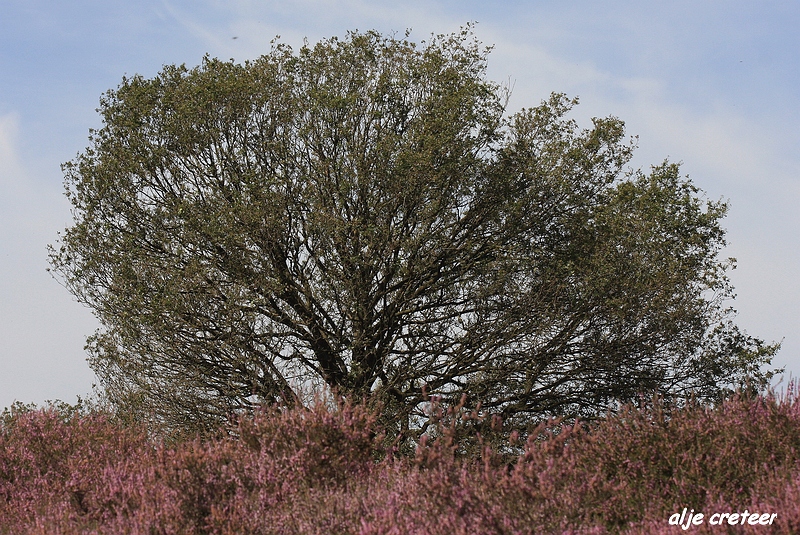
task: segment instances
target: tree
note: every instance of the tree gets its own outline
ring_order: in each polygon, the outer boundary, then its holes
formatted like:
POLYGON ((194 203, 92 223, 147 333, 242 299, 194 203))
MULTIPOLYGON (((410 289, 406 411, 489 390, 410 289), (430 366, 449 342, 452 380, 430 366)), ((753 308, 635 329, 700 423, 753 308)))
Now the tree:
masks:
POLYGON ((537 107, 506 115, 506 90, 484 78, 488 53, 467 30, 418 44, 372 32, 331 39, 298 50, 276 43, 268 54, 244 64, 205 58, 199 67, 167 66, 152 80, 134 75, 101 99, 102 128, 91 133, 89 148, 63 167, 75 221, 50 254, 52 266, 70 290, 95 311, 103 326, 88 342, 91 362, 112 402, 178 428, 203 428, 261 403, 295 406, 311 384, 333 389, 346 398, 376 398, 403 430, 414 423, 428 394, 475 404, 519 423, 554 414, 591 415, 641 394, 716 399, 737 384, 765 385, 772 373, 762 371, 777 349, 739 331, 726 304, 733 295, 726 273, 732 262, 720 259, 726 204, 704 200, 701 192, 668 161, 647 173, 625 169, 634 148, 618 118, 597 119, 583 131, 566 115, 577 102, 557 93, 537 107))

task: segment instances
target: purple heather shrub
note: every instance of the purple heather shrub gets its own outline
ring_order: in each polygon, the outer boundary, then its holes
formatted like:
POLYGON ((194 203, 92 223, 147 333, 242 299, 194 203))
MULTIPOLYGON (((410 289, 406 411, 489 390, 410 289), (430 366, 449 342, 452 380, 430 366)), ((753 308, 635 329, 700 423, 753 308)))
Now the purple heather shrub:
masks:
MULTIPOLYGON (((65 514, 83 514, 92 498, 80 484, 81 479, 97 480, 108 465, 116 463, 117 459, 138 455, 142 448, 150 448, 143 432, 132 428, 124 429, 113 425, 107 415, 100 413, 66 418, 54 408, 36 411, 12 412, 4 419, 0 435, 0 519, 13 519, 20 522, 32 521, 46 511, 60 511, 65 514)), ((5 522, 0 522, 0 529, 4 529, 5 522)))
POLYGON ((547 422, 530 433, 526 444, 508 444, 501 455, 473 436, 466 448, 456 418, 476 419, 476 414, 438 408, 437 427, 419 441, 416 456, 401 456, 383 439, 376 414, 362 405, 316 406, 282 411, 267 409, 242 419, 226 433, 177 442, 156 442, 144 429, 122 425, 101 412, 67 415, 53 408, 8 413, 0 426, 0 534, 300 534, 576 534, 678 534, 687 531, 668 522, 669 517, 685 508, 706 514, 706 521, 690 528, 692 533, 799 533, 800 525, 800 406, 796 389, 786 396, 736 397, 713 408, 694 405, 667 414, 658 404, 646 409, 627 407, 594 423, 547 422), (771 526, 711 526, 707 520, 712 513, 778 513, 771 526))

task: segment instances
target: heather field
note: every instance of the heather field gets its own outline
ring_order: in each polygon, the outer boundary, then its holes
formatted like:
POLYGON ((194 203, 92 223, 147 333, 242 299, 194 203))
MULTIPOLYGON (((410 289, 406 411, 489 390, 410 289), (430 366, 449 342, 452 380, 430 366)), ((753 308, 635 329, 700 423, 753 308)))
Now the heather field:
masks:
POLYGON ((455 424, 476 416, 468 414, 444 415, 436 429, 407 455, 382 432, 375 417, 363 406, 262 413, 212 437, 166 441, 152 439, 142 429, 122 425, 100 411, 18 408, 5 412, 0 435, 0 533, 5 534, 437 534, 800 533, 800 402, 795 388, 792 395, 732 399, 715 408, 692 406, 667 415, 660 407, 629 408, 593 424, 565 425, 554 421, 533 431, 525 441, 514 434, 505 444, 493 440, 494 450, 474 436, 466 449, 455 424))

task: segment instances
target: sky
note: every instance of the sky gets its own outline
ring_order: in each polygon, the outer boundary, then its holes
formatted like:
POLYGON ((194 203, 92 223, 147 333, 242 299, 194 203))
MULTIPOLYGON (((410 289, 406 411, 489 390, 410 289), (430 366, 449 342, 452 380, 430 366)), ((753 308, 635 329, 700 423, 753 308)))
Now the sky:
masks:
POLYGON ((737 323, 751 335, 784 344, 774 363, 786 368, 783 384, 800 373, 800 101, 800 2, 743 1, 509 1, 225 0, 70 0, 1 0, 0 5, 0 406, 59 399, 72 403, 91 392, 95 377, 85 360, 84 343, 100 324, 47 270, 47 248, 72 221, 60 167, 87 147, 89 129, 103 126, 96 111, 100 96, 132 74, 154 77, 165 64, 198 65, 204 55, 241 61, 266 53, 274 37, 294 48, 354 30, 402 34, 409 29, 413 40, 455 31, 473 21, 477 38, 494 49, 489 57, 488 78, 513 87, 509 111, 537 105, 555 90, 581 99, 572 116, 587 128, 592 117, 617 116, 626 122, 628 135, 638 136, 638 149, 631 165, 647 170, 667 158, 677 163, 710 200, 728 201, 731 209, 725 221, 729 245, 722 255, 737 258, 737 269, 729 275, 737 291, 737 323))

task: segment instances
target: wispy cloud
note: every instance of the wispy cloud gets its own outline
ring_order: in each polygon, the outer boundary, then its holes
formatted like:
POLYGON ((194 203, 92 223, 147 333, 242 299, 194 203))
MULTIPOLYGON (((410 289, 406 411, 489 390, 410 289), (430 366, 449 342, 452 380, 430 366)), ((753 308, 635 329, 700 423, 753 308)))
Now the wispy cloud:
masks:
POLYGON ((0 184, 4 189, 13 187, 14 177, 19 176, 22 171, 15 149, 15 143, 18 127, 18 118, 16 114, 7 114, 0 117, 0 184))
POLYGON ((194 36, 204 42, 210 54, 221 57, 240 59, 254 58, 268 51, 272 40, 279 36, 281 41, 295 47, 301 46, 306 40, 312 43, 323 38, 340 36, 347 30, 365 30, 377 29, 383 33, 413 31, 417 39, 426 38, 429 34, 455 31, 470 18, 455 18, 438 9, 436 5, 425 2, 398 3, 389 1, 371 2, 360 0, 300 0, 293 2, 257 2, 242 0, 228 3, 215 0, 205 4, 205 8, 220 16, 214 17, 179 5, 175 2, 164 1, 164 10, 179 24, 194 36))
POLYGON ((81 392, 74 389, 75 384, 90 385, 94 375, 86 368, 82 348, 86 336, 96 328, 96 323, 87 310, 70 299, 47 274, 45 244, 51 241, 66 209, 57 192, 34 180, 23 164, 17 142, 21 122, 17 113, 0 116, 0 275, 0 390, 4 407, 15 399, 27 401, 59 398, 69 400, 81 392))

